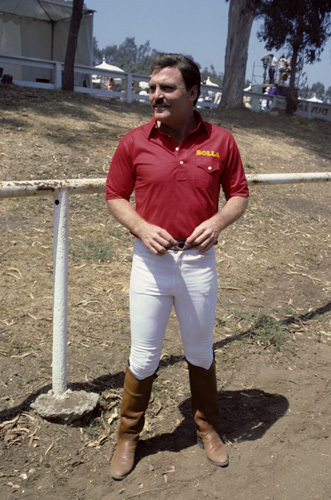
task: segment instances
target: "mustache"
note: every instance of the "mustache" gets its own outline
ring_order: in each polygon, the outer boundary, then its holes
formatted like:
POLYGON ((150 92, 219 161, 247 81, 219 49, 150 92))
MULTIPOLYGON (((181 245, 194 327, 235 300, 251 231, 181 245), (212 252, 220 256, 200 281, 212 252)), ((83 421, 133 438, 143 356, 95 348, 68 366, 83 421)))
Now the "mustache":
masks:
POLYGON ((153 107, 157 107, 161 105, 161 106, 165 107, 169 107, 169 106, 165 99, 163 98, 159 98, 157 99, 156 99, 152 101, 152 105, 153 107))

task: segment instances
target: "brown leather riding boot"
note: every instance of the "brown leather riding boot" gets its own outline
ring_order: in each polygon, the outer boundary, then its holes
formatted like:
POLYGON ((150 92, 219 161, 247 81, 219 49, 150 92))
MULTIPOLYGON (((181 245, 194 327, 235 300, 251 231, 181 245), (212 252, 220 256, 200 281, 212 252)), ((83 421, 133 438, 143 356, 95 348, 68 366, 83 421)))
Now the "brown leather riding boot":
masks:
POLYGON ((188 363, 192 400, 192 408, 194 419, 197 426, 197 442, 201 448, 205 449, 208 460, 216 466, 225 467, 230 463, 226 446, 220 438, 217 431, 218 427, 218 420, 219 408, 218 404, 216 375, 215 360, 208 370, 188 363))
POLYGON ((114 479, 120 480, 127 476, 132 470, 134 466, 136 448, 138 443, 139 435, 143 428, 145 419, 145 412, 148 406, 153 382, 156 374, 139 381, 127 367, 124 383, 124 387, 121 408, 121 413, 118 434, 118 441, 116 450, 111 461, 111 474, 114 479))

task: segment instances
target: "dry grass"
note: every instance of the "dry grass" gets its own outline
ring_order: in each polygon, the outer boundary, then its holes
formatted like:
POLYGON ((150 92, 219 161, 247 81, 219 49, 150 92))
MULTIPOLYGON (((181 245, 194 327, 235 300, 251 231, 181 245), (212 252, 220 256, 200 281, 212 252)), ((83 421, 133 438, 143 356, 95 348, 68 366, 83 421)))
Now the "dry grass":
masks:
MULTIPOLYGON (((107 492, 117 496, 120 488, 109 486, 106 470, 109 444, 114 443, 123 376, 130 341, 128 299, 132 243, 132 237, 107 215, 103 195, 78 196, 70 199, 69 314, 68 321, 68 380, 72 385, 101 392, 100 412, 90 421, 81 424, 81 428, 65 428, 44 422, 29 410, 29 403, 37 392, 49 387, 51 382, 52 328, 52 241, 53 208, 51 198, 5 200, 0 203, 2 297, 0 309, 1 402, 2 470, 6 483, 0 490, 4 499, 18 491, 21 498, 43 498, 53 472, 56 495, 65 496, 75 490, 75 499, 106 498, 107 492), (90 492, 95 476, 93 466, 97 471, 104 495, 90 492), (24 475, 35 469, 35 479, 25 483, 24 475), (87 490, 83 493, 79 487, 83 481, 87 490)), ((299 386, 285 384, 290 370, 299 370, 296 381, 311 380, 300 397, 309 399, 312 388, 318 409, 326 399, 327 384, 322 392, 314 373, 325 374, 324 351, 316 349, 330 346, 330 186, 326 184, 252 186, 249 210, 242 219, 222 233, 216 252, 220 289, 215 328, 215 352, 219 367, 218 379, 228 404, 258 397, 250 392, 259 372, 259 384, 273 393, 280 391, 279 379, 286 385, 289 397, 299 386), (270 370, 276 371, 275 380, 270 380, 270 370), (311 356, 312 351, 319 352, 320 359, 311 356)), ((126 131, 147 121, 151 115, 148 107, 137 104, 128 105, 114 101, 101 101, 85 96, 1 86, 0 95, 2 137, 0 164, 2 180, 14 180, 104 177, 119 139, 126 131)), ((247 173, 317 172, 330 170, 330 123, 278 116, 274 117, 238 110, 234 111, 204 111, 205 118, 231 130, 239 145, 247 173)), ((164 345, 163 355, 144 434, 156 449, 152 465, 161 475, 171 469, 164 467, 164 456, 157 446, 166 447, 176 437, 171 453, 187 439, 191 428, 182 427, 182 420, 189 412, 189 390, 176 318, 172 313, 164 345)), ((139 469, 126 484, 127 494, 138 493, 134 481, 144 482, 145 499, 152 498, 146 491, 161 487, 152 469, 144 472, 139 469)), ((201 498, 202 491, 193 488, 185 472, 166 475, 174 478, 173 490, 166 484, 165 495, 186 485, 187 499, 201 498)), ((208 494, 213 498, 213 482, 199 476, 200 464, 197 458, 192 466, 208 494)), ((221 481, 231 482, 231 498, 241 498, 240 484, 230 474, 221 481)), ((231 442, 239 442, 231 419, 221 422, 231 442)), ((277 498, 277 488, 266 467, 260 479, 274 487, 272 495, 277 498)), ((300 414, 289 429, 285 439, 291 440, 300 427, 300 414)), ((235 407, 236 429, 245 421, 245 409, 235 407)), ((250 474, 249 463, 238 463, 236 478, 250 474)), ((262 459, 256 447, 249 450, 256 464, 262 459)), ((268 401, 259 393, 262 411, 268 401)), ((179 449, 183 465, 187 452, 179 449)), ((315 464, 325 471, 322 459, 315 464)), ((321 425, 327 418, 318 416, 321 425)), ((267 418, 273 420, 273 408, 267 418)))

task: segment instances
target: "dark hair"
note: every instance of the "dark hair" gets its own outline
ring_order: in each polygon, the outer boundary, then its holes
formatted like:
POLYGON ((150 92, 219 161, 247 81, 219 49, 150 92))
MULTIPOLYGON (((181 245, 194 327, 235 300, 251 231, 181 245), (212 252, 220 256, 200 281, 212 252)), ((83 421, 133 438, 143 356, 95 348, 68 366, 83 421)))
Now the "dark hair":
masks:
POLYGON ((183 55, 179 54, 158 54, 155 58, 151 66, 152 72, 155 70, 159 70, 168 67, 177 67, 180 71, 184 81, 186 89, 189 90, 196 85, 198 88, 197 98, 195 99, 194 104, 195 105, 197 101, 200 94, 201 77, 199 68, 193 60, 183 55))

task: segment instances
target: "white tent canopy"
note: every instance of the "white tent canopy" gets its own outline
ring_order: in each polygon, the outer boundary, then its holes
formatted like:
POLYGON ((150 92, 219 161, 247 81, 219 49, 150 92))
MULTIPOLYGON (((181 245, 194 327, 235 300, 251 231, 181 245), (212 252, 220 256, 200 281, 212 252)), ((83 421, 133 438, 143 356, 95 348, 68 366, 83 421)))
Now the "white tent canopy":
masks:
MULTIPOLYGON (((22 56, 64 62, 72 9, 72 3, 64 0, 0 0, 0 53, 5 55, 22 56)), ((89 9, 84 5, 78 40, 75 63, 92 66, 93 10, 89 9)), ((7 64, 4 68, 4 73, 12 74, 14 78, 33 81, 37 79, 51 79, 50 70, 7 64)))
POLYGON ((211 86, 216 86, 216 87, 219 85, 211 81, 209 76, 208 76, 206 81, 205 84, 211 86))
MULTIPOLYGON (((125 71, 116 66, 106 63, 105 58, 103 58, 103 62, 95 67, 97 69, 102 69, 110 71, 123 72, 125 71)), ((105 78, 98 75, 93 75, 92 78, 92 82, 95 83, 99 83, 105 78)), ((119 76, 118 78, 114 78, 115 83, 121 83, 122 80, 119 76)))
POLYGON ((124 72, 125 71, 116 66, 106 63, 105 58, 103 58, 103 62, 95 67, 95 68, 99 68, 107 70, 112 71, 124 72))
POLYGON ((323 101, 317 98, 316 95, 315 93, 315 95, 308 99, 305 100, 308 101, 319 103, 323 103, 323 101))

